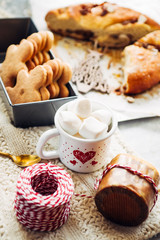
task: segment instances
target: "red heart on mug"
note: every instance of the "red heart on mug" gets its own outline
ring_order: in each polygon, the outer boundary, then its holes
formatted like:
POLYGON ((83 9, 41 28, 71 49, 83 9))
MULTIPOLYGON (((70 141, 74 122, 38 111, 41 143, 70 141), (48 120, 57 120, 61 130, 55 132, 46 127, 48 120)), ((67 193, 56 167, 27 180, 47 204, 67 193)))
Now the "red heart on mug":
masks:
POLYGON ((74 160, 72 161, 71 159, 70 163, 73 163, 71 164, 76 165, 77 162, 74 160))
POLYGON ((80 161, 84 164, 85 163, 94 157, 96 153, 95 151, 91 151, 84 153, 83 152, 78 150, 74 150, 73 153, 73 155, 80 161))
POLYGON ((93 166, 97 164, 99 162, 95 161, 92 161, 91 163, 93 166))

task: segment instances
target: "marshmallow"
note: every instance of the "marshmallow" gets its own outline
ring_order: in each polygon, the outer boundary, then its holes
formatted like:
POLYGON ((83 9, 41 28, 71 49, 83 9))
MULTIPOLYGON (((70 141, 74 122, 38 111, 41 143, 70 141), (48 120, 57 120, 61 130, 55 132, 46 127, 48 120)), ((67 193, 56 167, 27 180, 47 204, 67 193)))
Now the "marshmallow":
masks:
POLYGON ((76 114, 70 111, 63 111, 59 113, 59 122, 64 131, 66 131, 68 134, 73 135, 77 133, 78 132, 81 125, 81 121, 80 118, 77 117, 76 114))
POLYGON ((70 101, 67 105, 67 109, 65 110, 75 112, 75 101, 70 101))
POLYGON ((80 117, 82 118, 86 118, 87 117, 91 114, 92 110, 92 105, 89 99, 82 99, 78 100, 75 104, 75 109, 74 109, 76 114, 80 117))
POLYGON ((106 133, 108 129, 108 126, 105 124, 101 122, 95 118, 90 116, 91 117, 89 117, 85 119, 84 120, 79 130, 79 133, 82 137, 90 139, 95 139, 100 137, 106 133))
POLYGON ((96 119, 108 125, 111 123, 111 113, 109 111, 102 109, 98 110, 97 110, 91 113, 91 116, 95 117, 96 119))

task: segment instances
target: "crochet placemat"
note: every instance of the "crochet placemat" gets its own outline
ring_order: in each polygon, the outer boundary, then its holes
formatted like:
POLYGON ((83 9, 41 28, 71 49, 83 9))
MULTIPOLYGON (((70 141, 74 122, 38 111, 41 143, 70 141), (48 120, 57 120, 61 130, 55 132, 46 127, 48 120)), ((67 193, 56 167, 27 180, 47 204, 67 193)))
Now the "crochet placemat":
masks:
MULTIPOLYGON (((19 223, 15 215, 14 208, 13 209, 14 204, 16 185, 18 177, 22 169, 13 163, 9 158, 0 156, 0 239, 3 240, 62 240, 99 240, 114 240, 119 239, 123 240, 137 239, 142 240, 147 239, 158 233, 160 230, 160 198, 152 211, 146 221, 137 227, 123 227, 115 224, 107 220, 98 212, 93 199, 82 197, 73 196, 71 202, 71 211, 67 222, 59 229, 53 232, 37 232, 29 230, 19 223)), ((20 128, 15 128, 11 123, 4 104, 0 97, 0 151, 9 152, 16 155, 23 154, 36 154, 35 150, 38 139, 42 133, 53 126, 28 128, 24 129, 20 128)), ((71 176, 73 180, 75 189, 75 193, 79 194, 94 195, 95 193, 94 187, 95 179, 102 174, 102 169, 90 174, 79 174, 67 169, 58 159, 52 160, 50 162, 64 168, 71 176)), ((108 162, 119 153, 130 153, 134 154, 130 148, 123 142, 122 138, 117 130, 112 139, 110 151, 108 155, 108 162)), ((48 142, 46 149, 57 149, 58 145, 58 138, 48 142)))

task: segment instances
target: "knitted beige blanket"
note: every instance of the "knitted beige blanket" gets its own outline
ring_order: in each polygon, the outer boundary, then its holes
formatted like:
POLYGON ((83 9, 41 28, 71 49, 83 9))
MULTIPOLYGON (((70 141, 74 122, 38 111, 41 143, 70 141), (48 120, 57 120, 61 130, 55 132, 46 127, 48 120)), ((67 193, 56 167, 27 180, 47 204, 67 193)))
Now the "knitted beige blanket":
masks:
MULTIPOLYGON (((146 221, 137 227, 124 227, 114 224, 106 219, 98 212, 93 199, 79 197, 73 196, 71 202, 71 211, 67 222, 59 229, 54 232, 35 232, 27 229, 19 223, 15 215, 14 208, 13 209, 17 179, 22 169, 14 164, 9 158, 0 156, 0 239, 3 240, 62 240, 105 240, 113 240, 119 239, 123 240, 137 239, 142 240, 147 239, 160 232, 160 198, 146 221)), ((9 152, 16 155, 27 153, 30 154, 36 154, 35 150, 38 139, 43 132, 52 127, 53 126, 43 127, 36 127, 24 129, 14 127, 11 123, 5 107, 0 97, 0 151, 9 152)), ((91 174, 79 174, 71 171, 62 165, 59 159, 55 160, 50 160, 51 163, 61 166, 70 174, 73 180, 75 188, 75 193, 91 195, 95 195, 94 185, 95 179, 102 174, 102 169, 91 174)), ((110 152, 108 155, 108 161, 110 161, 113 157, 119 153, 133 153, 122 140, 118 130, 114 135, 112 139, 110 152)), ((55 149, 58 147, 58 139, 49 142, 47 146, 48 150, 55 149)))

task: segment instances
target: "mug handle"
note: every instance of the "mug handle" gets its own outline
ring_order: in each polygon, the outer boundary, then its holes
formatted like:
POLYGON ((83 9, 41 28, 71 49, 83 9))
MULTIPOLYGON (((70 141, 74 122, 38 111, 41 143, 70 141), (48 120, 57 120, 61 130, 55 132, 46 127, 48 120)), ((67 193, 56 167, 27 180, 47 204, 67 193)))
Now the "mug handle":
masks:
POLYGON ((52 129, 48 130, 42 134, 37 143, 36 150, 38 156, 43 159, 48 159, 59 158, 59 151, 57 150, 50 151, 46 151, 43 149, 45 144, 46 144, 48 140, 59 135, 59 133, 57 129, 55 128, 56 129, 52 129))

